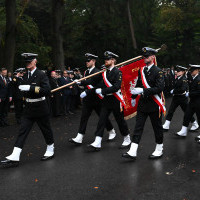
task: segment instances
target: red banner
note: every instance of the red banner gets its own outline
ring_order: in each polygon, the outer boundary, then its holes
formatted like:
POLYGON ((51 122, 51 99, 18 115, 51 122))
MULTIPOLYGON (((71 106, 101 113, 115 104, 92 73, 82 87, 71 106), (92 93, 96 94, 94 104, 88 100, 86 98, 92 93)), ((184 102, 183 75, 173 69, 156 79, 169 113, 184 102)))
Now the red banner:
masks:
POLYGON ((130 93, 130 89, 135 87, 138 77, 138 70, 142 67, 146 65, 143 59, 142 59, 140 60, 139 60, 124 66, 120 68, 120 70, 122 73, 122 83, 121 90, 126 106, 124 109, 124 117, 126 120, 131 118, 134 117, 137 113, 137 107, 140 96, 139 94, 136 99, 133 99, 131 98, 132 94, 130 93))

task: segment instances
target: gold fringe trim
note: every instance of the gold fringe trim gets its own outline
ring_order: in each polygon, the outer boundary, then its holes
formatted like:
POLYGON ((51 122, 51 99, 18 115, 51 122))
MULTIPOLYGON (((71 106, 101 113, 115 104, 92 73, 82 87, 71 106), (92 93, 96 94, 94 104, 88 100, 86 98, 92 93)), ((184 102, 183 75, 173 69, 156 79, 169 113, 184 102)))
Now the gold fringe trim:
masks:
POLYGON ((137 114, 137 112, 136 112, 132 113, 132 114, 125 117, 123 118, 126 120, 130 119, 136 116, 137 114))

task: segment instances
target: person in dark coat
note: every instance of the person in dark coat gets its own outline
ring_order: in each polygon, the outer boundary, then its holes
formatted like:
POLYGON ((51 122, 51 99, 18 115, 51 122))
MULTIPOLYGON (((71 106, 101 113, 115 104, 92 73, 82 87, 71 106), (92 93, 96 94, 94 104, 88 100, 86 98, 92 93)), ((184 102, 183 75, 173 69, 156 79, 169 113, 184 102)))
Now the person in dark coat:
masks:
MULTIPOLYGON (((191 74, 192 80, 190 80, 189 85, 189 93, 190 101, 186 109, 184 116, 182 127, 180 131, 176 133, 177 136, 182 137, 182 138, 187 136, 188 131, 188 127, 191 120, 195 112, 198 120, 198 124, 200 124, 200 103, 199 105, 200 99, 200 77, 199 73, 200 69, 200 65, 193 65, 189 64, 190 68, 189 70, 191 74)), ((200 137, 197 137, 196 141, 197 140, 200 144, 200 137)))
MULTIPOLYGON (((98 95, 94 93, 89 93, 87 96, 87 91, 92 89, 98 87, 98 80, 96 83, 95 81, 97 77, 95 76, 83 81, 82 80, 80 84, 78 80, 74 80, 80 85, 84 86, 85 91, 81 93, 80 97, 83 98, 83 104, 81 118, 77 136, 75 138, 71 138, 70 137, 69 142, 76 144, 82 144, 86 131, 88 121, 93 111, 95 111, 98 116, 100 115, 102 103, 102 96, 98 95)), ((100 71, 95 67, 96 59, 99 57, 93 54, 87 53, 85 54, 86 60, 86 65, 88 69, 85 71, 84 76, 92 75, 93 74, 100 71)), ((109 134, 109 136, 108 140, 110 141, 114 139, 116 135, 115 131, 109 119, 108 119, 106 123, 106 128, 109 134)))
MULTIPOLYGON (((166 120, 163 126, 164 131, 168 131, 170 126, 171 121, 174 113, 177 107, 180 106, 183 111, 184 112, 185 112, 188 104, 188 100, 187 93, 189 89, 188 86, 187 78, 185 77, 185 73, 187 69, 186 67, 180 66, 177 65, 176 68, 177 74, 177 78, 176 78, 174 87, 171 91, 170 93, 174 95, 173 96, 170 107, 168 113, 166 117, 166 120)), ((193 116, 191 120, 192 126, 190 130, 194 131, 194 130, 198 129, 199 126, 194 117, 193 116)))
POLYGON ((123 142, 120 148, 125 148, 129 147, 130 143, 131 143, 128 126, 124 118, 124 115, 123 110, 121 106, 121 102, 123 105, 123 98, 120 92, 121 89, 122 75, 121 71, 117 68, 115 66, 116 60, 119 56, 109 51, 104 52, 105 61, 105 65, 107 69, 108 70, 104 73, 100 74, 94 81, 100 84, 98 85, 91 90, 86 91, 86 95, 90 94, 91 93, 103 96, 102 104, 99 119, 95 133, 95 138, 94 142, 88 145, 89 148, 99 151, 101 148, 102 139, 106 125, 108 119, 110 114, 113 113, 115 119, 118 125, 120 132, 123 137, 123 142))
POLYGON ((53 134, 50 123, 50 111, 49 106, 46 99, 50 94, 50 87, 48 78, 45 73, 40 70, 36 68, 37 58, 36 60, 37 54, 28 53, 24 53, 21 55, 25 58, 26 66, 28 72, 23 78, 23 84, 18 87, 24 94, 25 100, 26 98, 26 103, 19 131, 19 134, 14 146, 13 153, 5 158, 7 159, 0 162, 3 167, 15 167, 19 165, 20 157, 21 152, 27 137, 30 132, 35 121, 41 130, 45 140, 47 146, 46 151, 43 157, 41 157, 41 160, 44 161, 54 158, 54 141, 53 134))
MULTIPOLYGON (((71 106, 72 89, 72 86, 68 87, 66 87, 62 89, 62 105, 64 112, 65 115, 69 114, 73 114, 74 113, 70 110, 71 106)), ((58 80, 59 86, 62 86, 68 84, 72 82, 69 77, 69 72, 66 70, 63 71, 63 76, 58 80)))
MULTIPOLYGON (((61 94, 60 90, 58 91, 57 91, 51 94, 50 97, 51 106, 52 114, 55 117, 60 116, 61 112, 60 110, 61 98, 61 94)), ((54 71, 51 72, 51 78, 50 76, 49 81, 51 88, 51 90, 55 89, 59 87, 58 82, 56 75, 56 72, 54 71)))
POLYGON ((7 70, 6 68, 2 68, 0 72, 0 126, 7 126, 9 125, 6 118, 7 116, 7 115, 9 104, 12 100, 12 94, 11 81, 8 79, 7 74, 7 70))
POLYGON ((132 140, 131 146, 128 152, 121 155, 126 158, 130 158, 135 160, 137 156, 137 151, 143 132, 145 123, 148 116, 149 116, 152 124, 155 136, 156 147, 154 152, 148 157, 151 159, 160 158, 163 154, 163 136, 162 119, 160 111, 161 108, 165 113, 165 108, 162 102, 161 94, 164 88, 164 78, 163 73, 160 68, 154 65, 155 54, 157 53, 157 50, 147 47, 142 48, 142 53, 146 66, 138 71, 138 79, 135 88, 130 91, 133 95, 133 99, 137 97, 137 95, 141 95, 138 104, 137 110, 136 123, 132 140))

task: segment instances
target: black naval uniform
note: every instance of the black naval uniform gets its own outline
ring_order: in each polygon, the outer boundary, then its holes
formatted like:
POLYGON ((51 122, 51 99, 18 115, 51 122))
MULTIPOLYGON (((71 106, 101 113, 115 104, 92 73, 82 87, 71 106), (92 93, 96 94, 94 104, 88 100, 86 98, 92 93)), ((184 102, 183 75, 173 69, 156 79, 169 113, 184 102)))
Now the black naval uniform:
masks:
POLYGON ((19 84, 20 86, 23 82, 23 78, 21 77, 14 77, 12 83, 13 99, 15 111, 15 117, 18 124, 22 123, 21 122, 21 118, 23 113, 23 103, 24 105, 23 96, 23 92, 19 90, 19 84))
POLYGON ((49 105, 48 105, 46 100, 41 100, 43 99, 50 94, 50 88, 49 81, 45 73, 38 69, 36 69, 34 73, 33 73, 31 77, 28 77, 28 72, 23 78, 23 85, 31 85, 30 90, 31 91, 25 92, 24 91, 24 96, 26 100, 26 103, 23 115, 19 132, 19 135, 15 144, 15 147, 21 148, 22 149, 26 139, 35 121, 38 125, 41 130, 43 135, 45 139, 46 144, 49 145, 54 143, 53 134, 50 124, 49 111, 49 105), (33 102, 31 101, 36 100, 37 98, 38 102, 33 102))
MULTIPOLYGON (((172 100, 168 113, 166 117, 166 121, 167 120, 171 121, 174 113, 177 107, 180 106, 183 111, 185 112, 188 104, 188 98, 186 96, 186 92, 187 92, 189 88, 188 87, 187 79, 184 75, 179 78, 178 76, 176 80, 175 79, 175 84, 173 92, 173 96, 172 100)), ((195 121, 194 117, 192 117, 191 122, 193 123, 195 121)))
MULTIPOLYGON (((144 127, 147 118, 149 115, 152 124, 155 136, 155 140, 157 144, 162 144, 163 142, 163 137, 162 118, 159 112, 159 107, 157 103, 153 100, 151 96, 156 94, 160 96, 160 95, 164 88, 164 78, 163 73, 160 68, 156 67, 158 66, 153 65, 149 70, 148 73, 146 67, 144 68, 144 72, 146 79, 148 83, 151 88, 147 88, 145 89, 142 83, 142 81, 140 72, 141 68, 138 72, 138 80, 135 88, 139 87, 143 89, 143 93, 140 98, 138 103, 136 121, 132 142, 138 144, 140 144, 139 143, 141 139, 144 127)), ((134 95, 133 98, 136 98, 137 95, 134 95)))
MULTIPOLYGON (((102 95, 104 95, 104 97, 102 101, 102 105, 100 115, 99 121, 97 127, 95 134, 97 136, 103 137, 103 132, 108 118, 112 111, 118 125, 120 131, 123 136, 125 136, 129 135, 129 132, 127 124, 125 120, 124 119, 124 114, 122 110, 121 112, 120 106, 120 102, 113 94, 121 89, 122 74, 120 70, 115 67, 114 66, 111 70, 107 69, 107 77, 108 81, 113 85, 111 87, 107 87, 104 82, 105 81, 101 80, 100 84, 101 86, 100 87, 102 90, 102 95)), ((101 74, 101 79, 102 79, 102 75, 101 74)))
POLYGON ((189 105, 188 105, 185 113, 183 122, 183 126, 188 127, 193 115, 196 113, 197 118, 198 120, 198 124, 200 124, 200 92, 200 75, 198 74, 189 84, 189 94, 190 100, 189 105))
MULTIPOLYGON (((95 77, 93 77, 81 82, 81 85, 83 85, 87 94, 88 95, 84 98, 83 99, 83 104, 81 118, 78 132, 82 134, 85 134, 86 129, 89 118, 90 117, 93 110, 97 113, 98 117, 100 115, 102 100, 94 93, 92 91, 92 94, 86 86, 92 84, 92 85, 94 88, 98 88, 98 83, 96 80, 97 77, 93 76, 95 77)), ((90 73, 88 68, 88 70, 86 70, 85 75, 86 76, 93 74, 99 71, 95 66, 91 71, 90 73)), ((109 131, 113 129, 113 127, 109 119, 106 122, 106 127, 107 131, 109 131)))

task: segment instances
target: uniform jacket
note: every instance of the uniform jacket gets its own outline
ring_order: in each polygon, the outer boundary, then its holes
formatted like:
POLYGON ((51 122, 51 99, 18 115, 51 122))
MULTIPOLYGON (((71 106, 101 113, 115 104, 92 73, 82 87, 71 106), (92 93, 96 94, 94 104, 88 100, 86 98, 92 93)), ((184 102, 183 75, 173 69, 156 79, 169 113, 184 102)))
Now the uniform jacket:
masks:
POLYGON ((187 90, 188 91, 189 88, 188 87, 187 78, 184 76, 181 77, 176 79, 175 82, 173 94, 178 96, 179 94, 179 96, 183 94, 186 95, 184 94, 187 90))
POLYGON ((199 104, 200 100, 200 75, 198 75, 198 76, 193 79, 193 80, 189 85, 189 92, 190 102, 195 102, 199 104))
POLYGON ((5 99, 9 97, 12 97, 12 93, 11 84, 10 80, 6 77, 6 86, 1 76, 0 77, 0 97, 1 99, 5 99))
POLYGON ((89 92, 93 92, 95 95, 95 89, 100 88, 102 89, 102 95, 104 95, 104 97, 102 101, 104 105, 110 106, 117 101, 118 101, 116 97, 112 95, 112 94, 120 90, 121 89, 122 75, 121 71, 118 68, 114 67, 111 71, 107 70, 107 76, 106 76, 108 80, 112 85, 111 87, 107 87, 104 82, 102 74, 100 74, 96 76, 95 77, 91 83, 95 85, 96 85, 94 89, 89 92), (109 95, 110 93, 111 95, 109 95))
POLYGON ((156 67, 158 66, 153 65, 148 72, 145 72, 145 76, 148 83, 151 88, 145 88, 143 87, 140 71, 139 69, 138 74, 138 78, 137 82, 136 87, 139 87, 144 88, 144 92, 143 93, 140 98, 138 103, 138 107, 137 109, 143 112, 153 112, 158 111, 159 106, 157 104, 152 98, 151 96, 156 94, 160 96, 160 95, 164 88, 164 78, 163 73, 160 68, 156 67))
MULTIPOLYGON (((31 85, 30 89, 31 90, 27 92, 23 92, 25 98, 35 99, 39 98, 44 97, 44 96, 48 98, 48 97, 50 94, 50 87, 49 80, 45 73, 38 69, 37 68, 30 78, 28 78, 28 73, 24 75, 23 80, 23 84, 26 85, 31 85)), ((47 103, 47 99, 46 100, 32 103, 26 103, 25 109, 24 110, 24 114, 29 117, 41 117, 45 115, 48 115, 50 110, 49 108, 49 104, 47 103)))
MULTIPOLYGON (((86 103, 93 103, 91 104, 101 101, 99 97, 96 95, 95 90, 95 89, 101 87, 99 86, 99 82, 101 79, 101 74, 100 74, 85 80, 86 81, 81 81, 81 85, 84 86, 84 90, 86 91, 87 95, 84 99, 83 97, 83 102, 86 103), (91 85, 95 88, 93 89, 89 89, 88 90, 87 85, 91 85)), ((89 74, 89 69, 85 71, 85 76, 86 76, 99 72, 99 68, 98 70, 95 66, 95 69, 94 67, 90 73, 89 74)))
POLYGON ((19 90, 19 85, 23 84, 23 78, 21 77, 22 78, 16 77, 14 79, 13 77, 12 85, 12 89, 13 99, 21 99, 22 101, 23 97, 23 92, 19 90))

